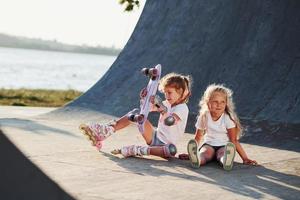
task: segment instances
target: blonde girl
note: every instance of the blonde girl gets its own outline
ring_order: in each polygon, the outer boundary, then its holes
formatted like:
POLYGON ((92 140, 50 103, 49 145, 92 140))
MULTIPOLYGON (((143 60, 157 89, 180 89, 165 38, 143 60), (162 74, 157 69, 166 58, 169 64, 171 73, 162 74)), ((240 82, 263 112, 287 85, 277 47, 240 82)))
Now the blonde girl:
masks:
MULTIPOLYGON (((152 112, 160 112, 157 130, 147 119, 144 125, 144 131, 142 135, 147 145, 145 146, 133 145, 125 146, 113 153, 120 153, 125 157, 133 156, 154 155, 166 158, 176 155, 176 145, 178 141, 184 133, 187 121, 189 109, 186 104, 191 94, 191 77, 173 73, 169 73, 160 80, 159 89, 165 96, 165 100, 161 102, 164 106, 152 106, 152 112), (171 116, 175 122, 171 125, 166 125, 165 119, 171 116), (167 112, 162 108, 167 108, 169 112, 167 112)), ((126 127, 132 122, 130 116, 134 115, 139 110, 135 109, 109 124, 104 124, 94 123, 86 125, 84 124, 79 127, 83 130, 85 135, 87 135, 94 145, 100 140, 103 140, 117 131, 126 127)), ((155 103, 155 98, 153 97, 151 102, 155 103)))
POLYGON ((242 127, 238 117, 234 109, 234 106, 232 98, 232 90, 220 84, 213 84, 208 86, 199 103, 200 109, 196 124, 195 139, 190 140, 187 147, 191 164, 193 167, 197 168, 214 159, 220 162, 225 170, 230 170, 232 169, 235 153, 236 150, 242 159, 244 164, 255 165, 258 163, 254 160, 249 159, 246 153, 239 142, 242 132, 242 127), (198 148, 203 138, 204 140, 203 144, 198 148))

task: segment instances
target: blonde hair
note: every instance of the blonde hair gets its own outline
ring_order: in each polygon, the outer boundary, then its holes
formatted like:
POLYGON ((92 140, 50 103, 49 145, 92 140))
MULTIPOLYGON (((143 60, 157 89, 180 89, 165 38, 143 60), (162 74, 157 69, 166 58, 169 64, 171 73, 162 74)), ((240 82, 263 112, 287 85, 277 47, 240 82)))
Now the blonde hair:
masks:
POLYGON ((221 84, 212 84, 207 87, 199 103, 200 110, 199 111, 199 115, 201 123, 205 124, 205 122, 207 122, 205 115, 209 112, 208 103, 212 96, 214 92, 218 92, 223 93, 226 97, 226 102, 225 113, 229 115, 230 119, 233 120, 236 125, 237 135, 238 140, 243 134, 243 128, 237 115, 235 111, 235 107, 232 98, 233 91, 230 89, 221 84))
POLYGON ((181 95, 181 102, 183 102, 187 103, 191 94, 191 90, 192 80, 191 76, 185 76, 180 74, 174 73, 170 73, 161 78, 159 86, 159 88, 158 88, 160 92, 163 92, 166 87, 171 87, 175 88, 176 92, 181 95))

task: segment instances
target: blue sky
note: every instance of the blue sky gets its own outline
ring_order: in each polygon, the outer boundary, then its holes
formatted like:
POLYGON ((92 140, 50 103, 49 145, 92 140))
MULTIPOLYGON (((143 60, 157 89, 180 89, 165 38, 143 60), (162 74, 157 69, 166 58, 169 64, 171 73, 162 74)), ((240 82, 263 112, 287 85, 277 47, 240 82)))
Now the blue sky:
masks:
POLYGON ((61 42, 80 45, 85 44, 93 46, 99 45, 109 47, 113 46, 121 48, 125 45, 131 34, 136 24, 144 6, 145 0, 141 0, 141 7, 129 13, 123 11, 124 7, 118 3, 118 0, 23 0, 0 0, 0 33, 12 34, 13 35, 53 40, 55 39, 61 42))

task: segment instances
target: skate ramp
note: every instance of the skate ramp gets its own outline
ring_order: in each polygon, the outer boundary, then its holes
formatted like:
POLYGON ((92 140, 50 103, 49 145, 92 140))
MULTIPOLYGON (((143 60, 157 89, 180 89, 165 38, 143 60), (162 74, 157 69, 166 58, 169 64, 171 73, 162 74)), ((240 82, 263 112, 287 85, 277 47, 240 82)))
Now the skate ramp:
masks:
POLYGON ((1 179, 0 184, 0 189, 1 199, 29 199, 34 200, 47 199, 70 200, 74 198, 68 194, 54 182, 43 172, 23 155, 23 153, 0 131, 0 163, 1 161, 0 170, 0 175, 1 179))
POLYGON ((143 12, 135 29, 126 46, 106 74, 89 90, 79 98, 56 112, 60 114, 76 111, 87 110, 118 116, 122 115, 132 108, 138 106, 139 98, 139 91, 146 85, 147 81, 139 72, 142 67, 151 66, 160 63, 163 67, 163 75, 172 72, 192 75, 194 79, 191 98, 189 103, 190 113, 192 117, 190 121, 191 125, 195 122, 194 118, 198 111, 198 102, 207 85, 211 83, 223 83, 233 89, 238 114, 244 119, 261 120, 275 122, 296 124, 300 122, 300 33, 300 0, 283 0, 269 1, 253 0, 233 1, 229 0, 193 1, 168 0, 164 1, 147 0, 143 12))

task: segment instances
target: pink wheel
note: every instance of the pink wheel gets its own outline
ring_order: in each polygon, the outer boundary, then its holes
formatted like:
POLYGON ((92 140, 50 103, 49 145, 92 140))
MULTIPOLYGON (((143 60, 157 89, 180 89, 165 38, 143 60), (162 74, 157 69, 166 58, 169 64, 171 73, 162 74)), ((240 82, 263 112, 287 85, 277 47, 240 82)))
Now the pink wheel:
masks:
POLYGON ((154 80, 158 77, 158 70, 156 68, 152 68, 151 67, 150 72, 149 74, 151 79, 154 80))
POLYGON ((135 116, 136 117, 136 121, 141 124, 142 123, 144 119, 144 115, 143 114, 140 114, 135 116))
POLYGON ((99 151, 102 147, 102 142, 101 141, 97 141, 96 146, 96 147, 99 151))

